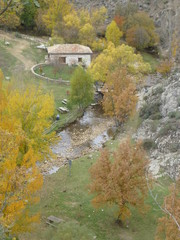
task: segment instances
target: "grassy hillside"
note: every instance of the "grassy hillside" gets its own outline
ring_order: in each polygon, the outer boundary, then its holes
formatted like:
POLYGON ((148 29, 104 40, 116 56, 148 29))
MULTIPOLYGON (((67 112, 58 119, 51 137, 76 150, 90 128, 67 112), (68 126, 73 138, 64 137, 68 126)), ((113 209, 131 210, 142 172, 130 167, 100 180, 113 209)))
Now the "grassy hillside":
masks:
MULTIPOLYGON (((69 225, 72 227, 68 230, 74 237, 73 228, 78 229, 82 227, 84 230, 84 234, 90 233, 90 238, 87 239, 109 240, 141 240, 139 239, 148 240, 153 240, 155 234, 157 223, 157 219, 161 214, 161 213, 154 204, 150 196, 147 198, 146 202, 149 206, 149 210, 143 214, 138 213, 136 209, 132 209, 132 216, 127 226, 120 226, 115 222, 116 216, 116 206, 112 206, 111 208, 107 208, 107 206, 103 206, 99 209, 94 209, 91 204, 92 195, 90 195, 88 191, 89 177, 89 169, 96 160, 99 154, 97 151, 92 156, 92 158, 86 156, 74 161, 72 164, 71 176, 69 176, 69 170, 68 166, 64 167, 54 174, 45 178, 44 186, 41 192, 41 200, 38 206, 31 211, 40 211, 42 220, 36 231, 28 236, 22 237, 22 239, 45 240, 51 239, 56 240, 60 240, 60 232, 67 231, 69 225), (51 215, 64 219, 64 223, 59 224, 56 229, 46 224, 46 218, 51 215), (97 236, 94 238, 91 236, 97 236)), ((117 141, 110 141, 108 145, 113 149, 118 145, 117 141)), ((168 189, 159 189, 163 195, 168 189)), ((62 238, 65 239, 77 239, 79 238, 62 238)), ((86 239, 88 238, 81 238, 86 239)))

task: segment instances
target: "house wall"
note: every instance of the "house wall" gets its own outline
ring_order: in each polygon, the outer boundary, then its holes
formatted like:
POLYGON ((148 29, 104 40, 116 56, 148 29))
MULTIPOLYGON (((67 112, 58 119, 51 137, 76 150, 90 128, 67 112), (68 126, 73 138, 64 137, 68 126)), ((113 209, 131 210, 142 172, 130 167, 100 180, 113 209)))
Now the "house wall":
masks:
POLYGON ((87 66, 89 66, 91 62, 91 55, 51 55, 50 53, 49 57, 49 61, 52 63, 60 63, 59 58, 64 57, 66 57, 66 64, 70 65, 68 66, 75 64, 82 64, 78 62, 78 58, 82 58, 82 63, 86 65, 87 66))

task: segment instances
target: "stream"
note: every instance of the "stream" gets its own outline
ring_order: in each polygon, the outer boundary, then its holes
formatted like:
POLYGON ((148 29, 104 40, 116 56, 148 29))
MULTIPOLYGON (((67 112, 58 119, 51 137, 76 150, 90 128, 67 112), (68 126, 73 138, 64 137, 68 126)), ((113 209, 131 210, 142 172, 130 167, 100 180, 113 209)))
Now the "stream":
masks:
POLYGON ((67 158, 72 160, 77 158, 85 154, 87 154, 93 151, 101 148, 106 141, 113 137, 113 126, 114 124, 112 118, 106 117, 103 113, 103 111, 100 106, 95 106, 91 107, 88 107, 83 116, 74 123, 59 133, 58 132, 59 141, 52 148, 53 153, 57 156, 56 160, 49 161, 45 161, 45 164, 43 164, 43 174, 52 174, 58 171, 60 167, 67 163, 67 158))

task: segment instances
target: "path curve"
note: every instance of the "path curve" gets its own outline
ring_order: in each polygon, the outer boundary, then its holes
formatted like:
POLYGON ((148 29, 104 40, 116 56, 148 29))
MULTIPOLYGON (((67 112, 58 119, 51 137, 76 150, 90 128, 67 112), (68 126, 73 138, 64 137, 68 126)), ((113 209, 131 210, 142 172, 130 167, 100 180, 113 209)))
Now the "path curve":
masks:
POLYGON ((16 46, 12 48, 9 47, 9 49, 7 46, 6 50, 15 57, 21 62, 25 69, 26 70, 30 70, 31 68, 31 67, 36 63, 31 60, 27 58, 23 55, 23 50, 28 49, 26 48, 30 47, 30 42, 26 41, 28 40, 20 39, 19 39, 12 35, 14 34, 7 33, 3 31, 0 31, 0 38, 6 40, 4 41, 9 41, 11 44, 11 41, 15 42, 16 46))

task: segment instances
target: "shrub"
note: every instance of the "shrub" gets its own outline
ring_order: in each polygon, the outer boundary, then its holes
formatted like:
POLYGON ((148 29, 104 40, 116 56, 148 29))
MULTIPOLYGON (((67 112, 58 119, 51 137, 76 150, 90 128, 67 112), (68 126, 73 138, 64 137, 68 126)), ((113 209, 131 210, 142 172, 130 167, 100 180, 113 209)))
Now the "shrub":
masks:
POLYGON ((156 113, 152 115, 151 114, 151 119, 154 120, 158 120, 162 118, 162 116, 160 112, 158 112, 156 113))
POLYGON ((157 146, 154 140, 152 139, 144 139, 143 141, 143 145, 144 149, 148 151, 148 150, 153 149, 155 149, 157 146))
POLYGON ((169 118, 173 118, 180 119, 180 112, 178 111, 175 111, 171 112, 168 114, 169 118))
POLYGON ((180 97, 178 97, 177 102, 178 102, 178 106, 180 106, 180 97))
POLYGON ((158 119, 162 118, 160 116, 160 108, 159 110, 161 103, 159 102, 154 102, 156 103, 146 104, 140 109, 140 115, 139 113, 140 117, 142 117, 143 119, 147 119, 151 116, 154 115, 153 119, 158 119))
POLYGON ((167 60, 166 60, 162 62, 161 62, 159 66, 157 68, 157 72, 161 73, 163 75, 168 75, 171 71, 173 64, 171 61, 167 60))
POLYGON ((161 94, 165 91, 164 90, 162 86, 161 86, 157 87, 157 88, 153 90, 153 95, 156 95, 161 94))
POLYGON ((162 137, 166 135, 171 131, 176 131, 177 127, 177 125, 176 121, 168 121, 160 130, 158 134, 158 137, 162 137))
POLYGON ((171 152, 177 152, 178 150, 179 148, 180 150, 180 144, 178 143, 171 143, 169 146, 170 153, 171 152))
POLYGON ((169 112, 168 116, 170 117, 168 118, 175 118, 176 116, 176 112, 175 111, 173 112, 169 112))
POLYGON ((178 110, 176 113, 176 118, 177 120, 180 119, 180 112, 178 110))
POLYGON ((151 131, 154 132, 156 132, 159 124, 159 121, 158 120, 154 120, 153 122, 152 120, 150 127, 151 127, 151 131))

